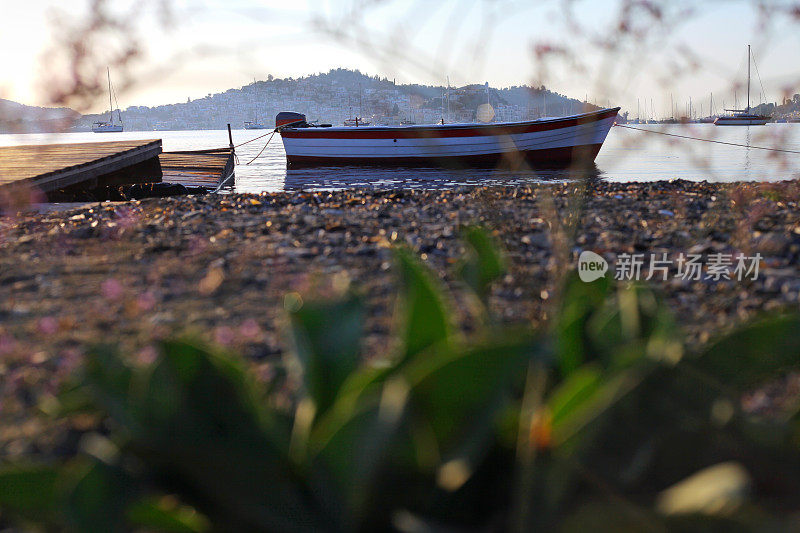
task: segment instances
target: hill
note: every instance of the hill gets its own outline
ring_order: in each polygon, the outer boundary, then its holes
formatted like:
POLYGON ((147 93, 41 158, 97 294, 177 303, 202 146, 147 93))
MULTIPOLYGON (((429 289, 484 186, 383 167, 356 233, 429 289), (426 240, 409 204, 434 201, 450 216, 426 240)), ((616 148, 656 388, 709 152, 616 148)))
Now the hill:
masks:
MULTIPOLYGON (((297 111, 306 114, 309 120, 339 124, 348 117, 359 116, 378 123, 394 124, 403 121, 419 123, 448 122, 470 122, 475 120, 478 106, 487 102, 487 86, 471 85, 455 88, 414 84, 400 85, 385 77, 370 76, 357 70, 333 69, 327 72, 296 78, 276 78, 270 75, 265 79, 238 88, 181 103, 151 107, 134 106, 122 111, 126 130, 221 129, 228 123, 240 128, 244 121, 258 121, 271 126, 278 111, 297 111)), ((519 86, 500 89, 488 88, 488 97, 498 121, 522 120, 546 115, 555 116, 579 112, 585 108, 584 103, 553 92, 543 87, 537 88, 519 86)), ((85 115, 78 122, 77 129, 88 130, 102 115, 85 115)))
POLYGON ((0 99, 0 133, 50 133, 66 131, 71 127, 74 121, 80 118, 80 114, 70 108, 51 108, 30 106, 4 99, 0 99))

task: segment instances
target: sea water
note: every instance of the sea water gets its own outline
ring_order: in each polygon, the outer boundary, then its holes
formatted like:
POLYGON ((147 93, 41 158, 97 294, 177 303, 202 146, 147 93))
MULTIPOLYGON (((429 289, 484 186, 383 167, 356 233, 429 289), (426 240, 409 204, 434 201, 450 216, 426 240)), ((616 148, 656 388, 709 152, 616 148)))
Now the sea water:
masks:
MULTIPOLYGON (((645 181, 679 179, 723 182, 738 181, 775 181, 800 178, 800 124, 770 124, 758 127, 718 127, 711 124, 683 125, 635 125, 636 130, 616 126, 612 129, 595 163, 598 176, 611 181, 645 181), (706 141, 685 139, 664 134, 701 138, 706 141), (756 147, 793 151, 798 153, 763 150, 756 147), (748 148, 720 143, 742 144, 748 148)), ((478 169, 452 170, 448 169, 336 167, 304 169, 287 169, 282 142, 277 133, 266 146, 270 131, 233 130, 233 139, 236 144, 267 135, 236 149, 240 164, 236 167, 235 192, 254 192, 305 189, 331 189, 365 187, 390 188, 447 188, 467 185, 518 185, 546 180, 563 180, 572 178, 568 173, 556 171, 514 171, 478 169)), ((73 143, 121 140, 162 139, 164 151, 218 148, 228 146, 227 130, 203 130, 199 131, 150 131, 97 134, 91 133, 0 135, 0 146, 55 143, 73 143)))

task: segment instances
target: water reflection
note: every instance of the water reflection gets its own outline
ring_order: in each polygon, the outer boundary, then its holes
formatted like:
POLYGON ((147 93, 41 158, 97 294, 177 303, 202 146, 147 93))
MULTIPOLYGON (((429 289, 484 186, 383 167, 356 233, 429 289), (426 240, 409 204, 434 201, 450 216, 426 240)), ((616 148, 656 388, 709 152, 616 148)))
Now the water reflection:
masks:
POLYGON ((283 187, 287 190, 321 190, 351 188, 365 188, 386 189, 390 188, 447 189, 457 186, 517 186, 545 182, 558 182, 600 176, 600 171, 594 163, 587 171, 565 169, 555 170, 525 170, 414 168, 394 167, 390 168, 352 167, 321 167, 286 170, 283 187))
POLYGON ((744 167, 745 171, 749 173, 752 168, 751 153, 750 145, 751 147, 751 129, 748 125, 746 128, 745 143, 748 148, 744 148, 744 167))

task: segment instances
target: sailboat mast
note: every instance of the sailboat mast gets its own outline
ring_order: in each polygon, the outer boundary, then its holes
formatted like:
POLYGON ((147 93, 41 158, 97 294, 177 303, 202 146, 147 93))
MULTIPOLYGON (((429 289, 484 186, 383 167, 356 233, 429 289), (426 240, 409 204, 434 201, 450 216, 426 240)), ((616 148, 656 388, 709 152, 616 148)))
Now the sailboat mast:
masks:
POLYGON ((450 91, 449 76, 447 76, 447 117, 449 122, 451 120, 450 115, 450 91))
POLYGON ((108 90, 109 98, 109 122, 113 124, 113 112, 112 97, 111 90, 110 73, 110 69, 111 68, 107 67, 108 90))
POLYGON ((747 113, 751 112, 750 111, 750 92, 751 64, 750 66, 751 60, 751 45, 748 45, 748 73, 747 96, 747 113))

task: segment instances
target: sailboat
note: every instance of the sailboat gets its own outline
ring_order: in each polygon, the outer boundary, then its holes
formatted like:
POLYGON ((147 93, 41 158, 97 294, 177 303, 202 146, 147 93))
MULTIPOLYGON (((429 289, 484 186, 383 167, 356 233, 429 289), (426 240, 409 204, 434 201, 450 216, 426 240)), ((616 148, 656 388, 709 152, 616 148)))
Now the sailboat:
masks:
POLYGON ((368 126, 372 123, 359 117, 354 118, 349 118, 344 120, 343 125, 349 127, 368 126))
POLYGON ((117 111, 119 119, 119 124, 115 124, 113 118, 112 91, 110 76, 110 70, 107 68, 109 99, 109 121, 98 121, 93 123, 92 127, 92 131, 96 133, 123 132, 123 128, 120 110, 117 107, 117 111))
MULTIPOLYGON (((370 121, 366 120, 359 116, 351 117, 344 120, 343 126, 350 127, 368 126, 372 123, 370 121)), ((359 115, 362 111, 362 97, 361 86, 359 83, 359 115)), ((350 113, 352 116, 352 107, 350 107, 350 113)))
POLYGON ((745 110, 728 109, 724 110, 731 112, 731 114, 718 117, 714 122, 715 125, 720 126, 730 125, 731 126, 748 126, 765 125, 772 117, 760 115, 750 113, 750 83, 751 73, 750 69, 751 59, 751 46, 748 44, 748 68, 747 91, 747 106, 745 110))
POLYGON ((244 129, 271 129, 271 127, 256 120, 257 121, 245 121, 244 124, 244 129))

